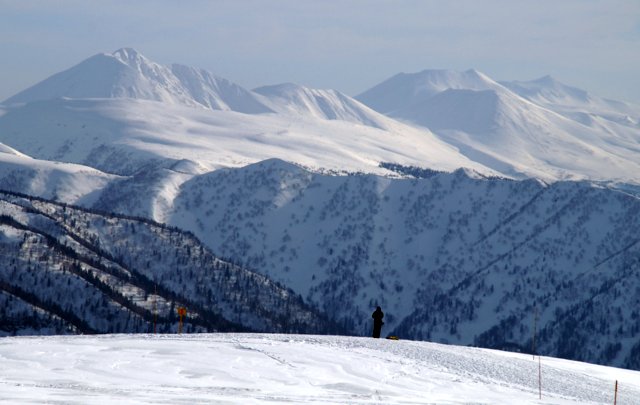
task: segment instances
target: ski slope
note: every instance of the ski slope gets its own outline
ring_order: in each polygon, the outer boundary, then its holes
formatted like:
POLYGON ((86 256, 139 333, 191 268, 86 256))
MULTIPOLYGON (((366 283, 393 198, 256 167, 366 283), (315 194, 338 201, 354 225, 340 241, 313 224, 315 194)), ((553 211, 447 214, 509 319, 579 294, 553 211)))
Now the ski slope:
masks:
POLYGON ((238 404, 259 403, 383 404, 613 404, 615 379, 619 381, 618 405, 640 404, 640 372, 541 357, 542 399, 538 399, 538 361, 527 355, 421 342, 331 336, 244 334, 198 334, 194 335, 120 335, 4 338, 0 340, 0 403, 129 404, 181 404, 210 403, 238 404))

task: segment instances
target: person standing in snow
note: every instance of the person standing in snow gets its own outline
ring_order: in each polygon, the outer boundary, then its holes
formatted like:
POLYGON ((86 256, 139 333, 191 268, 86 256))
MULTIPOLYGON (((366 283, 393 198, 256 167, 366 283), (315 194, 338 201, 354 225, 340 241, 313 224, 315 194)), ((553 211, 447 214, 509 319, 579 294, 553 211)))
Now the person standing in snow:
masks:
POLYGON ((373 312, 372 317, 374 320, 373 334, 373 338, 380 338, 381 328, 384 323, 382 320, 384 316, 380 306, 377 306, 377 309, 373 312))

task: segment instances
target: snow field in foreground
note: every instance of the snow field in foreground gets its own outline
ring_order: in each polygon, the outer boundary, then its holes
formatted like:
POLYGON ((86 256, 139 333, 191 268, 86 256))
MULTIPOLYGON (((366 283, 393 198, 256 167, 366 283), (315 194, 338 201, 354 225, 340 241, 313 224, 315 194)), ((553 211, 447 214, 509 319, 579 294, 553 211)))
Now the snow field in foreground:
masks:
POLYGON ((0 338, 0 403, 129 404, 186 404, 209 403, 240 404, 254 403, 385 404, 613 404, 614 380, 619 380, 618 404, 640 404, 640 372, 542 357, 542 400, 538 400, 538 359, 528 355, 422 342, 377 340, 368 338, 320 336, 251 334, 200 334, 196 335, 122 335, 0 338))

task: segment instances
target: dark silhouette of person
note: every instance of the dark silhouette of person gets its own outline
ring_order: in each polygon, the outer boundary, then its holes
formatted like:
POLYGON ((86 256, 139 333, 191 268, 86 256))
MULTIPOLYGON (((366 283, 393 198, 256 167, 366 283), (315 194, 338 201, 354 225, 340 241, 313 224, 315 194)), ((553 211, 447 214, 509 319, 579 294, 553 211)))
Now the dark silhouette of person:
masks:
POLYGON ((382 320, 384 316, 380 306, 377 306, 376 310, 373 312, 372 317, 374 320, 373 334, 373 338, 379 338, 380 336, 382 326, 384 323, 382 320))

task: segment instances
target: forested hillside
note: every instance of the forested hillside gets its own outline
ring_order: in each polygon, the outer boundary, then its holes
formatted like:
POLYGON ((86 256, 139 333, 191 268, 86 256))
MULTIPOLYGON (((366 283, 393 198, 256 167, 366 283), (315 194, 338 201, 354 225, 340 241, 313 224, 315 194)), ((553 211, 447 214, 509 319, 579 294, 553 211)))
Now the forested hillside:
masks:
MULTIPOLYGON (((287 285, 354 334, 369 335, 372 310, 380 304, 386 312, 384 332, 407 338, 531 351, 535 322, 537 331, 536 351, 551 355, 637 368, 640 338, 640 199, 634 195, 588 182, 557 182, 549 184, 536 180, 519 181, 486 177, 464 170, 448 173, 390 166, 424 178, 394 179, 371 175, 330 176, 314 173, 281 161, 271 160, 240 169, 221 170, 195 177, 181 185, 170 208, 161 212, 167 223, 191 230, 214 251, 287 285)), ((129 194, 153 196, 134 181, 130 192, 123 182, 120 195, 114 191, 102 204, 116 211, 136 208, 137 212, 151 216, 144 208, 156 206, 145 199, 126 199, 129 194)))
POLYGON ((323 333, 339 331, 321 316, 304 305, 298 295, 264 277, 216 257, 191 234, 146 220, 89 211, 10 193, 0 193, 0 253, 2 257, 0 276, 0 334, 139 332, 153 332, 154 321, 158 332, 176 331, 178 323, 177 307, 187 307, 185 331, 251 331, 323 333))

